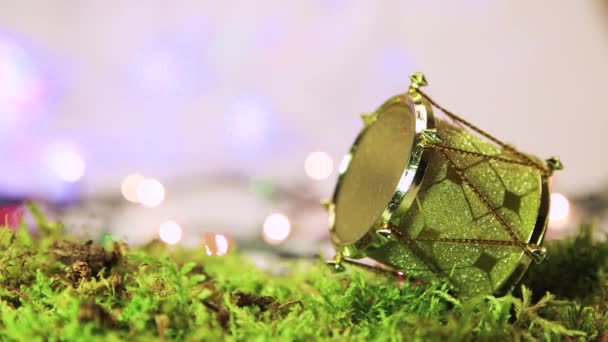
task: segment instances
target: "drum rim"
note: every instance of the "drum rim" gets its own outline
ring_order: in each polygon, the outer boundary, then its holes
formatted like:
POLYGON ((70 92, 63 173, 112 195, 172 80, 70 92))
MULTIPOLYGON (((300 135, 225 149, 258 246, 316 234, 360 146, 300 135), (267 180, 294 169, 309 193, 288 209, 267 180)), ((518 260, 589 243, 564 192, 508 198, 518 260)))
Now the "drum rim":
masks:
POLYGON ((365 257, 365 249, 371 245, 383 244, 382 237, 375 233, 393 219, 397 219, 410 208, 418 192, 426 170, 426 163, 422 156, 424 150, 423 137, 424 133, 435 129, 435 121, 431 104, 418 92, 411 90, 407 93, 394 96, 386 101, 374 112, 367 117, 365 126, 359 133, 349 151, 343 158, 339 170, 338 180, 331 200, 328 206, 330 233, 331 240, 337 248, 341 249, 343 257, 360 258, 365 257), (335 232, 335 205, 344 177, 349 172, 350 161, 354 158, 357 148, 361 142, 362 138, 381 112, 396 104, 405 104, 409 109, 409 114, 414 115, 415 129, 414 136, 407 164, 401 174, 400 181, 378 219, 361 238, 353 242, 341 242, 335 232))

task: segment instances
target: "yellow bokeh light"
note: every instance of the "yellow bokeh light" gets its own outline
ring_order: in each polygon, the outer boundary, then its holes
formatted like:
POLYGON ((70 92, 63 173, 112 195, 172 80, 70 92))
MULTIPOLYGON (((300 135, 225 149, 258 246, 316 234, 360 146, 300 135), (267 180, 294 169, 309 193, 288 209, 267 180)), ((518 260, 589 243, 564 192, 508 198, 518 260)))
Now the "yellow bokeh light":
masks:
POLYGON ((305 160, 304 166, 306 174, 312 179, 317 180, 323 180, 327 178, 333 173, 334 163, 332 159, 327 153, 323 152, 314 152, 309 154, 305 160))
POLYGON ((169 244, 176 244, 181 240, 182 236, 182 228, 174 221, 169 220, 162 223, 159 228, 159 236, 161 240, 169 244))
POLYGON ((130 174, 125 177, 121 183, 121 192, 125 199, 131 202, 138 203, 137 194, 137 188, 140 182, 144 180, 144 176, 140 174, 130 174))
POLYGON ((136 189, 137 201, 145 206, 154 207, 160 205, 163 201, 165 197, 165 191, 164 187, 160 181, 153 179, 144 179, 139 181, 136 189))
POLYGON ((551 196, 551 200, 550 213, 549 217, 551 221, 560 221, 566 219, 569 214, 570 208, 570 204, 567 198, 563 195, 559 193, 552 193, 551 196))
POLYGON ((287 217, 278 213, 270 215, 265 219, 263 226, 263 231, 264 237, 266 241, 273 244, 277 244, 283 242, 289 235, 291 231, 291 225, 287 217))

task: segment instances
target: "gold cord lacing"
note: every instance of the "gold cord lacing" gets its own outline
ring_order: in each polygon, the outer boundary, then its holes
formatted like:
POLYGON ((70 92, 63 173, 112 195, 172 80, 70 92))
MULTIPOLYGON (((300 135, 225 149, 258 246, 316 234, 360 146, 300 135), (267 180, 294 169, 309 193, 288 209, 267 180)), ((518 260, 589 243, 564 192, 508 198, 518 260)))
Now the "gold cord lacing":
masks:
POLYGON ((518 159, 511 159, 500 156, 489 155, 478 152, 470 151, 444 145, 437 142, 429 142, 425 146, 436 150, 443 155, 462 182, 468 186, 475 195, 490 212, 504 230, 509 235, 510 240, 469 239, 467 238, 448 238, 428 237, 414 238, 406 236, 394 226, 390 225, 386 227, 400 240, 406 243, 410 243, 414 241, 424 241, 473 244, 496 245, 513 246, 521 248, 524 253, 536 261, 539 257, 534 253, 541 249, 538 245, 531 243, 527 243, 518 239, 517 235, 505 220, 494 208, 489 199, 476 188, 461 169, 457 167, 453 160, 449 157, 448 152, 452 152, 470 156, 478 157, 497 161, 531 167, 535 168, 540 172, 542 177, 547 177, 552 173, 546 165, 541 164, 530 157, 498 139, 487 132, 481 129, 440 105, 426 94, 419 89, 415 90, 422 95, 426 100, 454 121, 458 122, 491 141, 518 159))

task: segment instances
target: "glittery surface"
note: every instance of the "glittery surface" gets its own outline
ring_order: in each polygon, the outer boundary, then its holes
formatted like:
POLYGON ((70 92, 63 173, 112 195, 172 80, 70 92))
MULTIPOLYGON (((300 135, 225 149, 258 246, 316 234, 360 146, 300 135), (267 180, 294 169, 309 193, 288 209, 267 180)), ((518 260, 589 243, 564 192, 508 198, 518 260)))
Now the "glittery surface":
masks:
MULTIPOLYGON (((369 256, 403 270, 413 276, 428 280, 440 277, 448 278, 461 294, 465 296, 494 292, 504 284, 515 270, 524 254, 520 247, 437 241, 419 241, 432 238, 511 240, 504 227, 449 163, 443 154, 437 150, 429 149, 423 154, 428 163, 426 174, 414 203, 401 219, 399 229, 403 234, 415 240, 408 243, 397 241, 376 249, 371 247, 367 252, 369 256)), ((534 168, 450 151, 446 153, 483 197, 487 199, 495 210, 509 226, 521 241, 528 242, 535 226, 541 201, 541 177, 539 171, 534 168)), ((442 120, 437 120, 438 133, 442 140, 442 144, 464 150, 509 158, 513 157, 490 143, 442 120)))

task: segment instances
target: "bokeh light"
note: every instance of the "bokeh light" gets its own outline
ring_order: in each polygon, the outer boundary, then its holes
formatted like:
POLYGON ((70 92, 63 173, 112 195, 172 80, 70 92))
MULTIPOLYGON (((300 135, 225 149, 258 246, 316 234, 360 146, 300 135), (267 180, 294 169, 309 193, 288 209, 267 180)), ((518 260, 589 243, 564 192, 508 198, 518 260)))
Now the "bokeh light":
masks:
POLYGON ((155 179, 142 179, 138 184, 136 190, 137 197, 137 201, 145 206, 151 207, 155 207, 161 204, 165 197, 165 191, 164 187, 161 182, 155 179))
POLYGON ((145 49, 136 59, 134 66, 135 77, 142 88, 153 93, 163 93, 172 92, 179 87, 185 72, 180 64, 177 56, 170 49, 156 46, 152 48, 145 49))
POLYGON ((137 188, 140 182, 145 179, 143 175, 134 173, 129 175, 125 177, 121 183, 121 192, 125 199, 131 202, 138 203, 137 192, 137 188))
POLYGON ((329 177, 333 171, 334 165, 332 158, 328 154, 324 152, 314 152, 309 154, 305 161, 304 166, 306 174, 312 179, 317 180, 323 180, 329 177))
POLYGON ((227 253, 229 249, 229 242, 225 235, 219 234, 215 235, 216 254, 220 256, 227 254, 227 253))
POLYGON ((182 236, 182 228, 174 221, 169 220, 162 223, 159 228, 159 236, 161 240, 169 244, 176 244, 181 240, 182 236))
POLYGON ((277 213, 270 215, 265 219, 263 226, 263 232, 265 240, 269 243, 273 244, 277 244, 283 242, 289 235, 291 231, 291 225, 288 218, 284 215, 277 213))
MULTIPOLYGON (((22 221, 24 210, 23 206, 16 204, 7 204, 5 205, 0 205, 0 230, 2 227, 6 227, 10 229, 17 229, 22 221)), ((3 233, 0 233, 1 237, 3 233)))
POLYGON ((221 256, 226 255, 229 251, 231 247, 231 242, 229 238, 223 234, 209 233, 204 233, 203 236, 202 243, 207 255, 212 256, 221 256))
POLYGON ((49 89, 49 80, 43 69, 43 65, 34 52, 23 43, 11 36, 0 33, 0 132, 4 133, 25 119, 29 113, 38 109, 47 102, 49 89))
POLYGON ((228 142, 231 148, 241 156, 252 156, 268 147, 271 140, 274 129, 274 115, 270 106, 263 98, 252 95, 246 95, 235 98, 226 110, 225 120, 228 142))
POLYGON ((551 221, 561 221, 567 218, 569 214, 570 208, 570 204, 567 198, 563 195, 559 193, 553 193, 551 195, 550 218, 551 221))
POLYGON ((171 29, 163 33, 156 35, 139 45, 129 66, 129 70, 135 86, 147 100, 155 101, 164 100, 173 101, 184 96, 199 95, 209 89, 214 82, 216 69, 211 67, 207 57, 207 47, 209 34, 205 16, 197 16, 188 19, 184 18, 171 29))
POLYGON ((76 147, 72 144, 61 142, 55 143, 48 146, 45 157, 52 172, 63 181, 72 183, 73 182, 77 182, 84 176, 86 169, 86 163, 76 147))
POLYGON ((250 185, 250 189, 259 196, 266 199, 271 199, 273 194, 276 190, 275 185, 271 180, 267 179, 254 179, 250 185))

